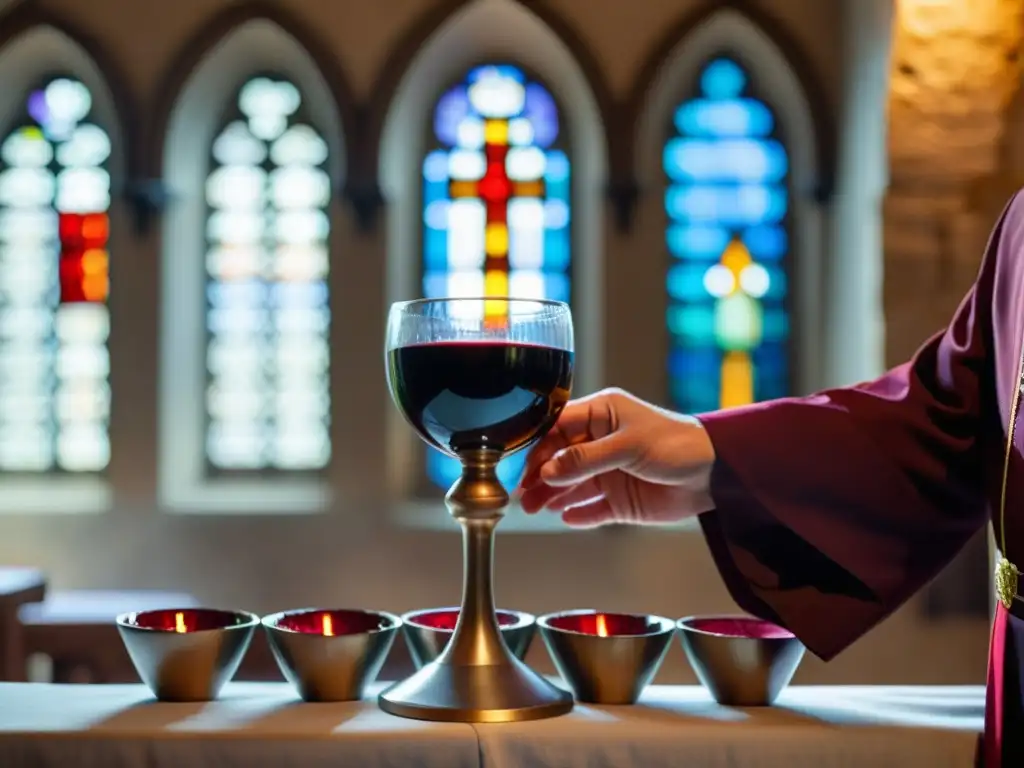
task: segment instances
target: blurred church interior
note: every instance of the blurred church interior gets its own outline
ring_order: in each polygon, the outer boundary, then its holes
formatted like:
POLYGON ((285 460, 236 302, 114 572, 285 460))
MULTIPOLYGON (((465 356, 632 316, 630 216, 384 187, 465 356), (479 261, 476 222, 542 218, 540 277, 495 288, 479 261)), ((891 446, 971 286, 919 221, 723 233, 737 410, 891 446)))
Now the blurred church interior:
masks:
MULTIPOLYGON (((303 606, 364 607, 398 612, 459 602, 461 542, 441 500, 455 472, 451 461, 425 450, 395 412, 384 383, 382 339, 389 303, 421 296, 507 294, 567 300, 574 309, 580 394, 615 385, 679 411, 698 412, 865 380, 898 363, 945 324, 974 277, 991 224, 1024 176, 1020 58, 1024 0, 399 0, 89 0, 0 0, 0 575, 0 677, 69 680, 133 679, 112 634, 111 614, 168 597, 264 613, 303 606)), ((585 607, 682 615, 734 610, 697 530, 612 528, 577 534, 512 509, 499 529, 496 575, 498 604, 535 613, 585 607)), ((984 680, 988 621, 988 542, 980 538, 928 589, 831 664, 804 662, 797 683, 979 683, 984 680)), ((693 681, 680 653, 658 675, 661 682, 693 681)), ((242 676, 277 678, 273 662, 257 653, 242 676)), ((511 457, 501 476, 514 484, 522 461, 511 457)), ((551 669, 538 643, 530 662, 551 669)), ((785 450, 787 435, 760 435, 785 450)), ((392 667, 409 663, 396 643, 392 667)))

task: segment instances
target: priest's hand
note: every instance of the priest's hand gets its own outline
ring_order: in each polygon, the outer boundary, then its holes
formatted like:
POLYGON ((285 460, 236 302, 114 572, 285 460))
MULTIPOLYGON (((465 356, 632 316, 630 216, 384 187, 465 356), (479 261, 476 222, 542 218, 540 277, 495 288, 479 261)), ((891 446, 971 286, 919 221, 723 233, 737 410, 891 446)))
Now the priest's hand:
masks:
POLYGON ((611 523, 664 524, 679 521, 712 509, 709 485, 715 454, 709 438, 699 420, 658 408, 619 389, 610 389, 568 403, 555 426, 530 453, 522 482, 516 492, 523 510, 531 515, 545 509, 561 513, 565 523, 574 527, 593 527, 611 523))

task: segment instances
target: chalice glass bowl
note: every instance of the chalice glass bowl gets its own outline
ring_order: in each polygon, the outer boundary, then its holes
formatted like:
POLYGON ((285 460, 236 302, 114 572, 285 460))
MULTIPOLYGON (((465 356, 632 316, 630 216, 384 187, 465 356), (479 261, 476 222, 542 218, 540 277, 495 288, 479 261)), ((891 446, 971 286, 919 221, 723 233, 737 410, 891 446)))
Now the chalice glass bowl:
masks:
POLYGON ((496 476, 496 466, 503 457, 531 448, 554 424, 570 396, 574 365, 573 328, 569 306, 555 301, 499 297, 418 300, 393 304, 388 318, 385 350, 388 387, 398 409, 427 445, 461 461, 462 472, 445 497, 446 506, 463 529, 464 587, 458 620, 451 640, 439 657, 380 695, 380 707, 391 714, 419 719, 461 722, 502 722, 531 720, 563 714, 572 708, 571 695, 550 683, 514 656, 502 636, 495 613, 492 571, 494 532, 508 505, 509 495, 496 476))

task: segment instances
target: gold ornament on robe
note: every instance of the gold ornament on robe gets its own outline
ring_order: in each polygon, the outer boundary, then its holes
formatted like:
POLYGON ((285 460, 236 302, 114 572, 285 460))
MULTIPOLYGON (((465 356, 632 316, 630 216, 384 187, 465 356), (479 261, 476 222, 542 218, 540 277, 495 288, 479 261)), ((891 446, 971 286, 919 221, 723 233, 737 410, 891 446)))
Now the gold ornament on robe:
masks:
POLYGON ((1018 568, 1004 557, 1000 556, 997 562, 995 572, 995 589, 997 598, 1007 610, 1011 609, 1013 602, 1017 595, 1019 575, 1018 568))

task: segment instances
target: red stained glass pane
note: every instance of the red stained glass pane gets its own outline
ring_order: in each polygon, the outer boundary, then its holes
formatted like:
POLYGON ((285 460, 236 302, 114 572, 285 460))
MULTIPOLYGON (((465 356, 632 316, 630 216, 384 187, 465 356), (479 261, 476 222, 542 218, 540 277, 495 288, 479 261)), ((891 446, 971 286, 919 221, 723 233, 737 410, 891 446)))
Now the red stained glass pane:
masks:
POLYGON ((81 225, 81 235, 84 248, 103 248, 107 243, 109 236, 109 220, 107 214, 89 214, 84 216, 81 225))
POLYGON ((507 223, 507 214, 508 206, 506 200, 498 200, 491 202, 485 201, 486 209, 487 222, 492 223, 507 223))
POLYGON ((62 284, 67 281, 77 282, 81 280, 84 275, 82 253, 81 251, 64 251, 61 256, 59 267, 60 267, 60 277, 62 284))
POLYGON ((486 202, 507 201, 512 191, 512 186, 506 174, 504 164, 490 164, 483 179, 478 184, 478 195, 486 202))
POLYGON ((88 302, 81 282, 66 281, 62 280, 61 285, 61 295, 60 300, 63 304, 88 302))
POLYGON ((487 145, 485 148, 486 159, 489 166, 499 164, 504 168, 504 164, 508 150, 508 145, 487 145))
POLYGON ((82 252, 78 251, 66 251, 62 254, 59 264, 60 286, 60 303, 70 303, 90 301, 103 301, 106 297, 106 280, 105 269, 101 270, 101 274, 89 274, 86 268, 87 255, 82 252))
POLYGON ((79 249, 84 247, 83 236, 83 225, 85 217, 81 214, 61 213, 59 216, 59 235, 62 246, 69 249, 79 249))
POLYGON ((82 285, 84 276, 82 261, 80 253, 70 256, 62 256, 59 266, 60 282, 60 303, 82 302, 86 300, 82 285))

